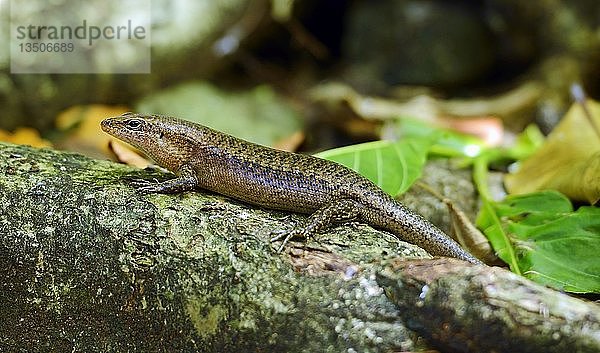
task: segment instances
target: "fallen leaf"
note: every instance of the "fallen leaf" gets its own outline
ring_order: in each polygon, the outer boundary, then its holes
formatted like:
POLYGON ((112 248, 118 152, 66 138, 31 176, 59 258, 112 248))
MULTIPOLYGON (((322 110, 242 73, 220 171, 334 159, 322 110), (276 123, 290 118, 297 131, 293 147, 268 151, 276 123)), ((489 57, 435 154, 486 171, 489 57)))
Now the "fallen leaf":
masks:
POLYGON ((50 142, 42 138, 37 130, 29 127, 19 127, 12 133, 0 130, 0 141, 10 142, 15 144, 28 145, 34 147, 51 147, 52 145, 50 142))
POLYGON ((535 105, 543 91, 542 87, 539 83, 531 81, 522 84, 511 90, 495 96, 470 99, 452 99, 448 100, 438 99, 428 94, 420 94, 406 100, 391 99, 362 95, 347 84, 336 82, 329 82, 318 85, 309 91, 309 98, 316 102, 332 105, 344 102, 358 115, 364 118, 381 120, 394 119, 398 117, 410 117, 428 121, 433 121, 441 116, 480 117, 485 116, 493 116, 508 117, 535 105))
MULTIPOLYGON (((586 115, 582 105, 578 103, 572 106, 562 120, 550 134, 543 145, 529 158, 523 161, 516 173, 507 175, 505 179, 505 185, 510 194, 524 194, 544 190, 557 190, 574 200, 587 201, 593 204, 600 199, 600 138, 586 115)), ((586 105, 596 126, 600 126, 600 103, 587 99, 586 105)))
POLYGON ((459 244, 473 255, 488 265, 499 265, 502 263, 493 251, 490 243, 483 233, 471 222, 464 212, 449 199, 445 197, 442 201, 447 205, 451 216, 453 237, 459 244))
POLYGON ((448 208, 451 219, 452 238, 457 241, 460 245, 477 258, 489 265, 502 265, 503 263, 496 255, 491 246, 489 241, 462 210, 453 200, 444 196, 423 182, 417 182, 416 185, 442 201, 448 208))
POLYGON ((301 131, 297 131, 283 139, 276 141, 273 146, 274 148, 286 151, 293 152, 297 150, 300 145, 301 145, 305 138, 305 134, 301 131))
POLYGON ((513 195, 500 202, 485 202, 477 220, 477 225, 485 232, 498 256, 510 265, 512 271, 537 282, 561 290, 578 293, 600 293, 600 263, 597 259, 600 252, 600 207, 583 206, 575 211, 569 199, 554 190, 524 195, 513 195))
POLYGON ((137 153, 129 146, 117 140, 113 139, 109 141, 108 146, 110 150, 114 155, 119 162, 124 163, 128 165, 137 167, 142 169, 147 167, 151 165, 152 163, 137 153))
POLYGON ((1 130, 0 128, 0 141, 2 141, 9 142, 12 136, 12 134, 4 130, 1 130))
POLYGON ((128 111, 128 107, 122 106, 90 105, 84 106, 74 106, 60 113, 55 120, 55 126, 60 130, 67 134, 65 138, 59 142, 60 147, 66 149, 82 153, 96 157, 101 157, 110 153, 108 143, 112 138, 101 130, 100 125, 100 121, 108 117, 120 115, 128 111))

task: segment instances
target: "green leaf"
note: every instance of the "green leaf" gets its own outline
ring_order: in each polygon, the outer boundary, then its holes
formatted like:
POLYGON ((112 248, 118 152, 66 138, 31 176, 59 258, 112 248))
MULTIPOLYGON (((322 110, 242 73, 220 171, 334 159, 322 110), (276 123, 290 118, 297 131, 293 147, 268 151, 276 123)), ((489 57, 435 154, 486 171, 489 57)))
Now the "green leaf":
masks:
POLYGON ((495 211, 493 203, 487 199, 484 198, 482 206, 476 222, 477 227, 482 230, 490 242, 498 257, 508 264, 510 267, 511 271, 520 275, 521 272, 517 257, 509 235, 507 233, 503 227, 499 218, 495 211))
POLYGON ((506 157, 516 160, 521 160, 529 157, 543 145, 545 139, 542 133, 535 124, 530 124, 518 135, 514 144, 508 148, 505 152, 506 157))
POLYGON ((496 211, 500 217, 507 217, 513 220, 518 220, 517 217, 524 214, 528 214, 535 217, 544 217, 555 214, 573 212, 573 208, 568 198, 556 191, 547 191, 523 195, 509 196, 502 202, 496 204, 496 211))
POLYGON ((408 118, 405 118, 398 121, 398 125, 399 133, 403 136, 413 138, 426 138, 435 139, 435 142, 431 148, 430 153, 445 157, 465 157, 472 158, 477 156, 489 149, 482 140, 476 137, 441 128, 436 127, 422 121, 408 118))
POLYGON ((565 291, 580 293, 600 293, 600 262, 597 257, 600 252, 600 209, 596 207, 581 207, 575 212, 570 202, 564 195, 554 191, 547 191, 527 195, 511 196, 502 202, 490 203, 490 207, 483 207, 476 224, 484 229, 499 257, 511 265, 511 269, 516 271, 535 281, 565 291))
POLYGON ((470 158, 486 150, 483 142, 477 138, 437 128, 413 119, 403 119, 398 122, 399 133, 404 137, 400 142, 381 141, 359 144, 321 152, 317 156, 340 163, 356 171, 369 179, 392 195, 397 195, 406 191, 421 175, 428 153, 434 153, 446 156, 465 156, 470 158))
POLYGON ((421 175, 428 151, 433 141, 427 138, 409 138, 398 142, 388 141, 378 141, 348 146, 321 152, 316 156, 337 162, 351 168, 372 181, 391 195, 397 195, 406 191, 421 175))

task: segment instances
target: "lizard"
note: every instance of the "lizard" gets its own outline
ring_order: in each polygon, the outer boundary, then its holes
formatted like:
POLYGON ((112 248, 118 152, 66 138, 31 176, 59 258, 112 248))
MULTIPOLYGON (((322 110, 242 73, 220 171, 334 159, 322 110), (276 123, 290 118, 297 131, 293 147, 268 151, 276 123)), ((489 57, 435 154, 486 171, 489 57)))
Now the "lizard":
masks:
POLYGON ((139 149, 159 165, 174 173, 176 177, 160 182, 147 182, 137 188, 142 193, 176 193, 204 189, 255 205, 267 208, 310 214, 304 227, 273 238, 272 242, 284 238, 280 252, 288 240, 295 237, 306 238, 323 230, 332 225, 357 219, 372 226, 392 232, 400 239, 417 245, 435 256, 453 257, 477 264, 482 263, 442 231, 424 218, 397 201, 371 181, 349 168, 335 162, 309 155, 283 151, 246 141, 199 124, 177 118, 155 114, 143 114, 127 112, 119 116, 107 118, 100 122, 103 131, 139 149))

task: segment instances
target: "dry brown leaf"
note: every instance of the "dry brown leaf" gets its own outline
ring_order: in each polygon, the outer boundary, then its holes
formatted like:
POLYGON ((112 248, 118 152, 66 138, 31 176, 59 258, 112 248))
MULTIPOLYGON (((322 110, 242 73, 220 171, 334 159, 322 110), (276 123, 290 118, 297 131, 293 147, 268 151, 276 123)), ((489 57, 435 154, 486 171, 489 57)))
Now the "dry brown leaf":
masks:
POLYGON ((464 248, 480 260, 489 265, 498 265, 502 263, 496 255, 492 248, 490 243, 483 233, 474 225, 464 212, 449 199, 445 198, 442 200, 447 206, 451 216, 452 224, 453 238, 464 248))
MULTIPOLYGON (((521 194, 550 189, 557 190, 574 200, 587 201, 592 204, 600 200, 600 139, 580 103, 576 103, 569 110, 562 120, 550 134, 540 149, 532 156, 523 162, 518 171, 505 177, 505 185, 510 194, 521 194)), ((600 128, 600 103, 589 99, 585 103, 596 126, 600 128)))
POLYGON ((429 95, 421 94, 407 100, 388 99, 384 98, 362 95, 350 86, 340 82, 330 82, 319 85, 309 91, 309 97, 315 101, 328 104, 335 104, 343 101, 358 115, 364 118, 384 120, 405 116, 411 117, 428 121, 432 121, 441 116, 481 117, 490 116, 508 117, 535 105, 544 90, 538 82, 526 82, 511 90, 495 96, 470 99, 452 99, 448 100, 438 99, 429 95))
POLYGON ((493 250, 489 241, 485 235, 473 224, 469 218, 455 202, 449 198, 445 197, 437 191, 425 183, 416 181, 415 185, 429 193, 444 203, 448 208, 451 219, 452 238, 473 255, 488 265, 501 265, 503 262, 498 258, 493 250))

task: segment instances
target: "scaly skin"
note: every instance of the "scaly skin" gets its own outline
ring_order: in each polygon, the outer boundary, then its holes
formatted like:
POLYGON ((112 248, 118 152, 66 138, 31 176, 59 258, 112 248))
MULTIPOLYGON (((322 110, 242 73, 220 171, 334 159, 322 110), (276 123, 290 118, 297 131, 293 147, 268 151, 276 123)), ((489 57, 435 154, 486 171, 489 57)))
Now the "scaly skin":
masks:
POLYGON ((371 225, 391 231, 401 239, 418 245, 433 255, 459 258, 474 263, 481 263, 435 226, 391 197, 372 182, 345 166, 312 156, 285 152, 248 142, 194 123, 166 116, 126 113, 120 116, 106 119, 100 123, 104 131, 140 149, 160 165, 175 173, 179 177, 156 184, 147 184, 139 189, 145 192, 175 193, 200 188, 216 192, 245 202, 270 208, 312 214, 305 228, 288 235, 283 243, 293 236, 308 236, 333 224, 357 218, 371 225))

